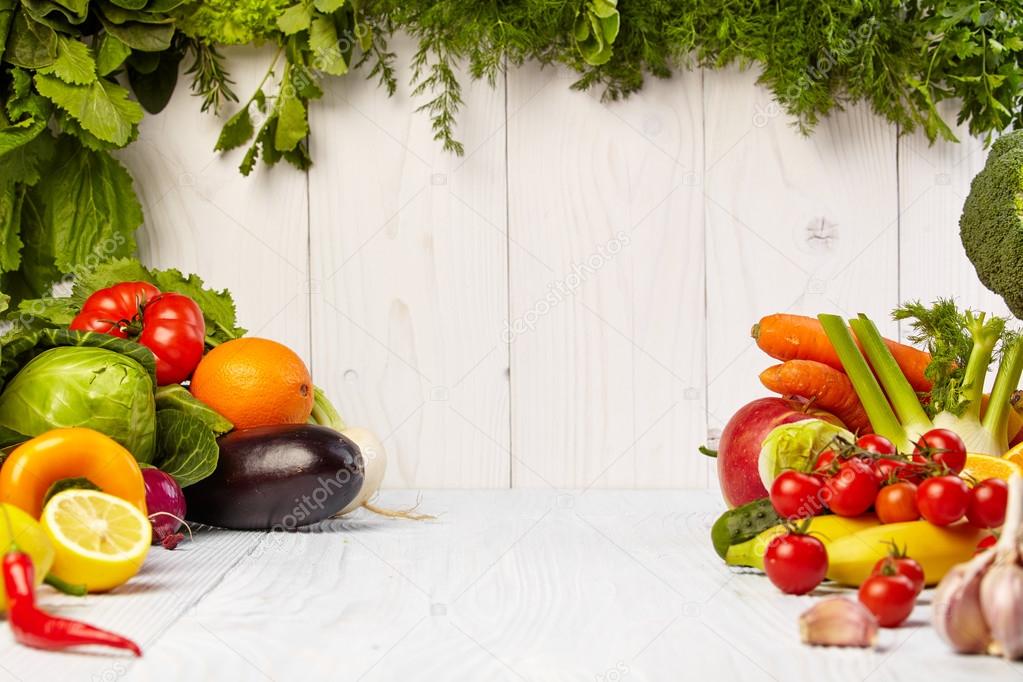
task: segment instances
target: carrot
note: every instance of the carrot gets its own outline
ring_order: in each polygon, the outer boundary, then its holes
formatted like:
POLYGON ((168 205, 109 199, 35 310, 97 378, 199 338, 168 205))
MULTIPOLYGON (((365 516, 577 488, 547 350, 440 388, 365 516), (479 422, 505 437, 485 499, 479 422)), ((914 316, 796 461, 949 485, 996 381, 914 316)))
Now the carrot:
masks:
MULTIPOLYGON (((773 358, 784 361, 795 360, 813 360, 838 370, 843 370, 842 364, 827 337, 818 319, 804 316, 778 313, 764 317, 750 331, 760 348, 773 358)), ((923 373, 932 359, 929 353, 893 340, 885 339, 886 344, 909 382, 917 392, 929 392, 932 384, 923 373)))
POLYGON ((854 433, 862 434, 871 432, 869 420, 849 378, 842 372, 823 363, 811 360, 790 360, 764 370, 759 377, 764 386, 774 392, 787 396, 799 396, 812 401, 814 406, 834 414, 854 433))

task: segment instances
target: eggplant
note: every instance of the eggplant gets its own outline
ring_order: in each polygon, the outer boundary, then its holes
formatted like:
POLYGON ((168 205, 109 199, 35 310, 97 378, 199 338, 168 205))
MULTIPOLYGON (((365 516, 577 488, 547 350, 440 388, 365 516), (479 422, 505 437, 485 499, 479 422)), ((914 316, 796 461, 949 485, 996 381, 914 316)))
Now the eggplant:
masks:
POLYGON ((236 430, 218 438, 219 461, 212 475, 184 489, 189 519, 200 523, 233 529, 289 530, 326 519, 340 511, 356 497, 363 484, 364 460, 359 448, 354 442, 329 427, 302 425, 279 425, 236 430))

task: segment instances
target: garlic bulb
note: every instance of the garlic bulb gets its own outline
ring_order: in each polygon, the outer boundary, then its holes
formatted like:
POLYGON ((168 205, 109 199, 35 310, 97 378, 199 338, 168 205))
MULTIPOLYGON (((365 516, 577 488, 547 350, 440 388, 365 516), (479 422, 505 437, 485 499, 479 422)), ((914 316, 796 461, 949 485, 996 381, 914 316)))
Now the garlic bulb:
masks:
POLYGON ((1021 533, 1023 529, 1023 477, 1015 473, 1010 479, 1006 519, 1000 539, 994 547, 955 567, 943 578, 934 596, 931 621, 940 636, 959 653, 997 653, 1009 659, 1023 658, 1023 566, 1021 562, 1021 533))
POLYGON ((991 653, 999 654, 1012 661, 1023 657, 1023 567, 1015 563, 996 563, 986 574, 981 583, 980 598, 984 616, 992 636, 991 653))
POLYGON ((993 552, 985 552, 968 562, 954 567, 941 581, 933 597, 932 622, 937 633, 958 653, 971 654, 981 654, 986 652, 991 641, 991 635, 981 607, 981 583, 985 573, 994 560, 993 552))
POLYGON ((1023 480, 1017 475, 1010 479, 1006 521, 999 542, 991 549, 995 559, 981 581, 980 600, 983 613, 992 636, 991 653, 998 653, 1011 661, 1023 655, 1023 569, 1020 565, 1020 538, 1023 510, 1023 480))
POLYGON ((805 643, 815 645, 834 646, 873 647, 878 631, 878 622, 872 613, 859 602, 841 597, 835 597, 820 601, 800 616, 799 623, 801 640, 805 643))

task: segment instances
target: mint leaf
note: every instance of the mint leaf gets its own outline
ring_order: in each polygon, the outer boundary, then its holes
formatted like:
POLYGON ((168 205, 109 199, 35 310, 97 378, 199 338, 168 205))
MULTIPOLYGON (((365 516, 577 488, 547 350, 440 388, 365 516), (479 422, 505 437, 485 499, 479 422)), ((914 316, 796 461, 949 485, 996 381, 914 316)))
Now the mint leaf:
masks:
POLYGON ((173 476, 179 485, 183 488, 202 480, 215 471, 219 457, 219 449, 213 432, 199 419, 178 409, 159 409, 156 414, 156 457, 154 464, 163 471, 173 476))
POLYGON ((278 28, 286 35, 292 35, 301 31, 309 29, 312 17, 312 7, 304 2, 300 3, 290 7, 277 17, 277 22, 278 28))
POLYGON ((78 121, 83 128, 101 140, 123 146, 131 140, 136 126, 142 119, 143 111, 139 104, 129 99, 127 89, 105 79, 99 79, 88 85, 77 85, 66 83, 54 76, 37 73, 35 80, 37 90, 78 121))
POLYGON ((241 146, 251 139, 254 133, 254 129, 248 106, 241 109, 228 119, 221 132, 215 147, 215 151, 227 151, 241 146))
POLYGON ((207 327, 206 336, 220 342, 230 340, 244 335, 246 330, 237 326, 235 304, 230 293, 227 289, 219 291, 206 287, 203 281, 198 275, 192 274, 186 277, 177 269, 152 270, 152 280, 161 291, 170 291, 186 295, 198 304, 203 312, 207 327))
POLYGON ((7 310, 10 300, 9 296, 0 292, 0 312, 7 310))
POLYGON ((62 272, 70 272, 91 261, 133 253, 135 249, 134 232, 142 222, 142 211, 133 189, 131 177, 120 163, 107 153, 85 149, 73 138, 62 136, 58 144, 52 168, 31 191, 35 203, 42 207, 37 234, 33 235, 33 240, 41 250, 52 258, 55 266, 62 272))
POLYGON ((96 63, 88 46, 81 41, 63 36, 58 36, 56 60, 49 66, 38 70, 39 72, 55 76, 68 83, 82 85, 90 84, 97 79, 96 68, 96 63))
POLYGON ((309 48, 313 55, 313 66, 318 69, 330 75, 338 76, 345 75, 348 71, 348 67, 341 50, 334 20, 330 16, 319 15, 312 22, 309 37, 309 48))
POLYGON ((131 49, 122 41, 108 32, 104 32, 100 37, 97 50, 96 65, 99 76, 107 76, 121 66, 131 53, 131 49))
POLYGON ((158 410, 167 409, 179 410, 198 419, 217 435, 225 433, 233 429, 233 424, 225 417, 195 397, 185 388, 179 384, 172 384, 158 387, 155 394, 156 406, 158 410))

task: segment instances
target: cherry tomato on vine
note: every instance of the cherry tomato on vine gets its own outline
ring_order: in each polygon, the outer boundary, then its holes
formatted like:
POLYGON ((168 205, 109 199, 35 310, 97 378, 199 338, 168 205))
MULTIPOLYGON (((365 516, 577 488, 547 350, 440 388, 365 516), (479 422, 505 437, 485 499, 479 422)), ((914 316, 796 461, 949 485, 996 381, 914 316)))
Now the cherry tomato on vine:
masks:
POLYGON ((878 492, 875 502, 875 508, 878 518, 883 524, 913 521, 917 520, 920 516, 916 501, 917 491, 917 486, 912 483, 903 481, 885 486, 878 492))
POLYGON ((912 581, 916 595, 921 593, 925 585, 925 576, 922 566, 915 560, 909 557, 897 554, 880 559, 873 568, 871 575, 903 575, 912 581))
POLYGON ((771 582, 784 593, 798 595, 805 594, 816 588, 826 576, 828 564, 827 553, 823 543, 817 538, 803 534, 789 532, 772 539, 764 553, 764 569, 771 582))
POLYGON ((966 446, 960 437, 952 431, 947 429, 937 428, 929 431, 922 435, 918 441, 914 450, 914 460, 918 462, 926 462, 926 454, 930 454, 932 460, 937 464, 946 466, 951 472, 956 474, 960 473, 965 465, 967 456, 966 446))
POLYGON ((966 514, 970 524, 980 528, 996 528, 1001 526, 1005 521, 1008 496, 1008 485, 1003 479, 993 478, 979 482, 970 492, 970 498, 966 514))
POLYGON ((824 487, 823 479, 817 475, 788 470, 779 474, 772 484, 770 492, 770 498, 772 505, 779 515, 784 518, 803 518, 813 516, 820 513, 824 510, 821 493, 824 487))
POLYGON ((925 479, 917 488, 917 506, 923 518, 935 525, 945 526, 960 520, 965 514, 970 502, 970 491, 966 483, 956 475, 947 475, 925 479))
POLYGON ((824 501, 835 514, 843 516, 857 516, 864 513, 873 505, 878 492, 878 483, 871 468, 858 459, 854 458, 842 463, 835 474, 827 479, 824 501))
POLYGON ((826 449, 817 456, 814 467, 814 471, 821 473, 828 471, 832 466, 836 459, 836 453, 830 449, 826 449))
POLYGON ((870 577, 859 587, 858 598, 875 616, 882 627, 896 627, 905 621, 913 610, 917 594, 914 584, 909 577, 898 575, 875 575, 870 577))
POLYGON ((907 466, 906 462, 886 457, 882 457, 872 462, 872 470, 880 485, 883 486, 890 482, 894 482, 903 479, 907 466))
POLYGON ((85 302, 81 310, 68 327, 73 330, 94 331, 134 340, 150 349, 156 358, 157 384, 162 385, 179 383, 189 377, 202 357, 205 339, 205 323, 201 309, 192 299, 178 293, 162 293, 154 286, 145 282, 125 282, 94 292, 85 302))
POLYGON ((857 446, 866 451, 882 455, 890 455, 897 454, 897 449, 891 441, 883 436, 876 434, 869 434, 860 437, 856 442, 857 446))

